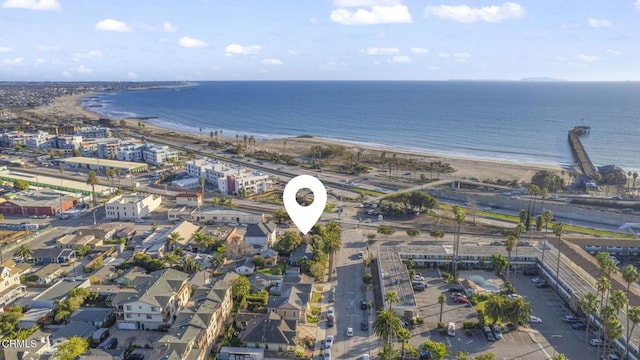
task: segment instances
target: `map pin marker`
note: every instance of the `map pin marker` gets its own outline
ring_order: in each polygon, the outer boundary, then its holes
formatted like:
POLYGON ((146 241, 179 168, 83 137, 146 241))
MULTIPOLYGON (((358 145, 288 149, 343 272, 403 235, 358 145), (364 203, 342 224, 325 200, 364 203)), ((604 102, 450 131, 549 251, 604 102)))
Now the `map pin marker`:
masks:
POLYGON ((316 223, 322 214, 324 210, 327 200, 327 194, 326 189, 320 180, 310 175, 300 175, 288 181, 283 193, 283 200, 286 211, 296 226, 303 234, 307 234, 316 223), (296 195, 300 189, 310 189, 313 193, 314 199, 312 204, 308 206, 301 206, 296 199, 296 195))

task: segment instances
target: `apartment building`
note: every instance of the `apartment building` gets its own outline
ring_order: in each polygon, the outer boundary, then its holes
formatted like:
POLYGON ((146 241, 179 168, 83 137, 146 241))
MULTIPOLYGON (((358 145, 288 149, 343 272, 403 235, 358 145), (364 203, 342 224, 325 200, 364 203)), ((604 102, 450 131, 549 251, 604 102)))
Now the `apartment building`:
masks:
POLYGON ((168 162, 172 159, 177 159, 179 154, 177 150, 172 150, 169 146, 163 145, 147 145, 143 150, 142 154, 144 161, 149 164, 158 166, 164 164, 168 162))
POLYGON ((131 220, 140 219, 147 216, 161 205, 162 201, 161 196, 155 195, 141 194, 136 193, 132 194, 120 195, 108 201, 105 205, 106 218, 113 220, 131 220))
POLYGON ((272 182, 267 174, 262 173, 258 171, 253 171, 247 168, 218 161, 214 161, 206 159, 199 159, 185 162, 185 169, 186 173, 195 178, 204 178, 208 183, 213 184, 216 189, 221 193, 225 195, 245 193, 248 194, 262 193, 271 190, 272 186, 272 182))
POLYGON ((91 126, 89 127, 82 127, 76 131, 76 135, 80 135, 84 139, 91 139, 108 138, 112 136, 110 128, 104 127, 91 126))
POLYGON ((21 265, 16 264, 13 260, 8 260, 0 264, 0 306, 5 306, 11 304, 12 302, 26 294, 26 286, 20 283, 20 275, 26 274, 31 269, 27 264, 21 265))
POLYGON ((191 289, 188 282, 188 274, 170 268, 153 272, 147 275, 142 275, 135 278, 133 289, 123 289, 111 299, 111 303, 115 310, 117 327, 121 329, 136 330, 151 330, 170 326, 176 319, 179 313, 186 305, 191 294, 191 289))

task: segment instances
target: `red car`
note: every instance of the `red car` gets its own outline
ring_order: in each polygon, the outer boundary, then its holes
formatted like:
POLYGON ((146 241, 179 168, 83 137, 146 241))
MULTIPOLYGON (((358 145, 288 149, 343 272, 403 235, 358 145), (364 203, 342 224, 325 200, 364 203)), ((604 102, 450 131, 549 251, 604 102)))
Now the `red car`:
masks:
POLYGON ((456 303, 463 304, 464 304, 468 303, 468 299, 467 299, 463 297, 457 297, 452 300, 456 303))

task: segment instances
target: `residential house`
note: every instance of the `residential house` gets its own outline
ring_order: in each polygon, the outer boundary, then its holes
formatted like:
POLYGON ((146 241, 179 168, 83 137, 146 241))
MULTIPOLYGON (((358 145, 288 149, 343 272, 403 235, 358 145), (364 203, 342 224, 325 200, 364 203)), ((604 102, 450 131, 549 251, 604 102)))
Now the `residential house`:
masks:
POLYGON ((9 346, 0 348, 0 358, 8 360, 40 360, 41 358, 46 358, 53 350, 51 346, 50 338, 51 334, 37 329, 33 334, 26 338, 24 342, 17 343, 13 346, 9 346))
POLYGON ((301 243, 290 255, 289 260, 289 264, 293 266, 300 266, 300 260, 311 260, 313 256, 313 248, 311 244, 301 243))
POLYGON ((51 263, 44 266, 33 273, 34 276, 37 277, 36 282, 39 284, 47 285, 53 283, 59 278, 60 278, 66 273, 66 269, 61 266, 60 264, 56 263, 51 263))
POLYGON ((73 337, 89 338, 97 328, 91 324, 87 322, 81 321, 73 321, 75 322, 70 322, 63 327, 59 328, 52 334, 51 338, 51 342, 54 347, 68 340, 73 337))
POLYGON ((237 261, 235 265, 235 270, 234 270, 237 274, 241 274, 245 275, 252 274, 255 272, 255 264, 252 258, 250 256, 249 258, 245 258, 237 261))
POLYGON ((126 348, 106 349, 97 349, 91 348, 86 352, 78 356, 73 360, 123 360, 126 348))
POLYGON ((238 209, 235 208, 231 209, 224 207, 207 207, 193 210, 190 213, 192 220, 198 222, 205 222, 208 224, 235 224, 236 226, 239 224, 250 224, 261 223, 265 221, 264 213, 257 212, 238 209))
POLYGON ((77 250, 83 246, 87 246, 92 249, 98 246, 103 245, 103 241, 90 234, 85 235, 77 234, 68 234, 61 237, 56 240, 56 247, 60 248, 64 248, 77 250))
POLYGON ((78 310, 72 313, 69 319, 70 322, 79 321, 88 322, 96 328, 100 328, 111 319, 114 313, 113 308, 91 307, 86 307, 78 310))
POLYGON ((46 321, 50 319, 53 310, 44 308, 35 308, 29 310, 25 312, 18 322, 17 327, 21 329, 26 329, 30 328, 35 325, 42 324, 46 321))
POLYGON ((76 258, 75 250, 71 249, 55 248, 43 248, 39 249, 35 249, 33 252, 33 257, 37 265, 38 264, 63 263, 68 263, 76 258))
POLYGON ((311 292, 311 284, 292 284, 284 283, 282 286, 282 290, 280 296, 270 296, 268 301, 267 308, 267 312, 275 312, 280 315, 283 319, 294 320, 304 323, 306 320, 306 314, 309 309, 309 304, 311 292))
POLYGON ((176 205, 179 206, 200 207, 203 203, 203 197, 202 193, 198 192, 192 193, 181 193, 176 196, 176 205))
POLYGON ((26 273, 28 267, 19 266, 12 260, 8 260, 0 264, 0 306, 8 305, 12 303, 12 302, 26 294, 26 286, 20 283, 20 276, 26 273))
POLYGON ((276 225, 271 222, 266 223, 262 222, 256 224, 252 224, 248 226, 244 236, 244 242, 259 251, 261 251, 271 247, 276 240, 276 225))
POLYGON ((147 329, 151 330, 170 326, 179 312, 186 304, 190 296, 191 290, 188 284, 188 274, 171 268, 163 270, 156 271, 148 275, 138 276, 134 281, 134 289, 124 289, 110 300, 115 309, 117 325, 119 329, 142 330, 147 329))
POLYGON ((117 196, 109 200, 105 205, 106 218, 112 220, 131 220, 140 219, 148 216, 152 212, 156 210, 162 203, 162 197, 157 195, 141 194, 134 193, 117 196))
POLYGON ((262 348, 269 351, 286 352, 294 352, 297 342, 297 337, 296 333, 297 327, 297 321, 286 319, 274 311, 269 311, 263 316, 250 320, 246 327, 241 338, 242 343, 245 347, 252 348, 262 348))
POLYGON ((216 356, 217 360, 234 360, 238 359, 249 360, 264 360, 264 349, 258 348, 230 347, 222 346, 216 356))
POLYGON ((269 248, 258 253, 264 260, 264 267, 269 268, 273 268, 277 266, 278 258, 278 252, 274 250, 269 248))
POLYGON ((50 309, 55 308, 57 301, 61 301, 67 299, 70 291, 77 288, 87 288, 91 285, 89 280, 77 280, 66 278, 65 279, 57 282, 48 288, 38 294, 30 301, 29 305, 33 308, 45 308, 50 309))
POLYGON ((175 248, 179 247, 186 248, 187 243, 189 243, 192 238, 193 234, 199 230, 200 226, 187 221, 182 221, 171 228, 164 233, 164 242, 170 237, 172 233, 176 233, 179 235, 177 243, 169 246, 167 250, 171 251, 175 248))
POLYGON ((252 291, 260 291, 265 290, 272 286, 278 285, 282 283, 283 275, 274 275, 262 273, 258 273, 250 278, 251 288, 252 291))
POLYGON ((139 266, 134 266, 126 271, 124 274, 115 280, 116 284, 125 287, 135 286, 135 279, 138 277, 147 276, 146 270, 139 266))

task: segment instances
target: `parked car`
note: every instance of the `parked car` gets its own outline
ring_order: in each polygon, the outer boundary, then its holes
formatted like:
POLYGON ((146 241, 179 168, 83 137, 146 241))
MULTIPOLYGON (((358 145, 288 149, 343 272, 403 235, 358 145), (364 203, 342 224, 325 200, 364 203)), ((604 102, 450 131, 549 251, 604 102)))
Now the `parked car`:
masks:
POLYGON ((333 335, 328 335, 325 340, 325 349, 328 349, 332 347, 334 340, 334 339, 333 335))
POLYGON ((450 287, 448 290, 448 292, 455 293, 462 293, 463 291, 463 290, 457 287, 450 287))
POLYGON ((419 274, 415 274, 413 278, 414 281, 423 281, 425 280, 423 276, 419 274))
POLYGON ((536 284, 543 282, 543 279, 539 277, 535 277, 531 279, 531 283, 536 284))
POLYGON ((604 355, 600 358, 603 360, 619 360, 619 358, 615 353, 611 353, 607 356, 608 355, 604 355))
POLYGON ((360 304, 360 308, 363 310, 366 310, 368 308, 368 304, 365 300, 361 300, 360 304))
POLYGON ((113 337, 111 337, 97 347, 100 349, 113 349, 117 348, 118 341, 117 338, 113 337))
POLYGON ((593 338, 591 339, 590 340, 590 345, 595 347, 604 346, 605 344, 606 343, 602 340, 597 338, 593 338))
POLYGON ((331 353, 330 349, 325 349, 323 355, 323 360, 331 360, 331 353))
POLYGON ((491 327, 492 330, 495 338, 496 338, 496 340, 502 339, 502 334, 500 329, 498 325, 497 324, 493 324, 491 327))
POLYGON ((528 276, 535 276, 539 275, 539 271, 537 269, 533 268, 527 268, 523 270, 523 275, 528 276))
POLYGON ((484 326, 483 331, 488 341, 492 342, 496 340, 494 335, 493 334, 491 330, 488 326, 484 326))
POLYGON ((426 287, 424 283, 420 283, 422 284, 417 284, 413 285, 413 290, 416 291, 425 291, 426 289, 426 287))
POLYGON ((368 321, 364 320, 361 323, 361 330, 366 331, 368 330, 368 321))
POLYGON ((327 310, 327 316, 329 317, 333 317, 334 315, 334 309, 333 307, 329 307, 327 310))
POLYGON ((332 316, 328 316, 327 319, 327 327, 330 328, 334 326, 334 317, 332 316))
POLYGON ((454 303, 463 304, 465 304, 469 302, 466 298, 462 297, 457 297, 453 299, 454 303))
POLYGON ((583 322, 578 322, 571 324, 571 328, 575 330, 582 330, 586 329, 586 324, 583 322))
POLYGON ((352 337, 354 335, 353 328, 349 327, 350 328, 347 328, 346 332, 346 336, 348 337, 352 337))
POLYGON ((530 316, 529 319, 529 323, 542 323, 542 320, 538 317, 534 316, 530 316))
POLYGON ((546 282, 542 282, 538 284, 535 286, 538 288, 548 288, 551 286, 546 282))
POLYGON ((506 296, 510 299, 522 298, 522 296, 518 294, 513 293, 506 296))
POLYGON ((563 321, 569 323, 573 322, 577 322, 579 320, 574 315, 570 314, 564 314, 562 318, 563 321))
POLYGON ((452 298, 450 299, 454 299, 459 297, 466 298, 466 297, 467 296, 462 293, 458 292, 454 292, 450 297, 452 298))

